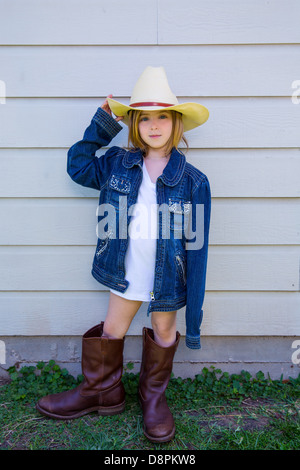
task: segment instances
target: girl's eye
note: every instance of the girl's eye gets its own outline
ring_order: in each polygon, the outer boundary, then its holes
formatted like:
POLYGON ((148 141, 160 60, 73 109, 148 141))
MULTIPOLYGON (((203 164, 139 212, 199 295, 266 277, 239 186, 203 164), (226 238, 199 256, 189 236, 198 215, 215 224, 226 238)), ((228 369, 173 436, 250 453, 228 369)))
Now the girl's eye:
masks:
MULTIPOLYGON (((144 122, 149 121, 149 117, 147 116, 142 116, 139 121, 140 122, 144 122)), ((170 117, 166 114, 162 114, 158 116, 158 119, 167 119, 170 117)))

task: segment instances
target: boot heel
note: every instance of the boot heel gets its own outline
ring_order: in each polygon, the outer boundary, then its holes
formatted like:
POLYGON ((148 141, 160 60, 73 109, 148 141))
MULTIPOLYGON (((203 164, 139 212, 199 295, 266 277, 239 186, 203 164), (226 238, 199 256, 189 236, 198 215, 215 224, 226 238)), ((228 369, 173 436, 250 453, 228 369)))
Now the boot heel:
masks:
POLYGON ((114 415, 122 413, 125 409, 125 402, 124 402, 119 405, 108 407, 103 407, 98 409, 97 411, 99 416, 107 416, 114 415))

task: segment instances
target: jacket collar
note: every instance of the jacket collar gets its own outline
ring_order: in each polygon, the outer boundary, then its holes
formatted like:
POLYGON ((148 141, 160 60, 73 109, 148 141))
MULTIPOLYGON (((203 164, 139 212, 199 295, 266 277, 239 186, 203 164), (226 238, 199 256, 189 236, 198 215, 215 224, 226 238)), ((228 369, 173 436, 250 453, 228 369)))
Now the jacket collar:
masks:
MULTIPOLYGON (((186 160, 185 156, 179 151, 174 148, 173 147, 169 161, 164 169, 163 174, 159 177, 165 185, 170 186, 175 186, 180 180, 183 174, 185 168, 186 160)), ((124 156, 122 162, 124 167, 129 168, 133 167, 135 165, 143 165, 143 156, 141 150, 135 151, 127 151, 124 156)))

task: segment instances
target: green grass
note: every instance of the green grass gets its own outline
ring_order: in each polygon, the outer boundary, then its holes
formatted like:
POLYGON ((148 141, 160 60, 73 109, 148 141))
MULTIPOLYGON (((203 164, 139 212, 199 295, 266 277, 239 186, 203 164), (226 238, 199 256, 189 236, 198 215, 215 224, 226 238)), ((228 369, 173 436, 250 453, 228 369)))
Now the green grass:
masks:
POLYGON ((45 418, 36 411, 35 406, 38 399, 48 393, 54 393, 74 387, 81 381, 82 377, 75 378, 52 361, 47 364, 40 363, 36 367, 23 367, 19 372, 14 368, 9 369, 11 382, 0 386, 0 449, 41 450, 166 450, 298 450, 300 446, 300 422, 299 417, 300 395, 300 376, 296 379, 271 381, 261 371, 253 378, 248 372, 242 371, 240 375, 224 373, 214 368, 204 368, 200 374, 191 379, 172 378, 167 391, 167 398, 176 422, 176 436, 171 442, 163 444, 154 444, 148 441, 142 430, 143 423, 141 411, 137 399, 138 376, 130 372, 130 365, 126 370, 123 378, 127 399, 125 412, 117 416, 101 417, 94 413, 75 420, 58 421, 45 418))

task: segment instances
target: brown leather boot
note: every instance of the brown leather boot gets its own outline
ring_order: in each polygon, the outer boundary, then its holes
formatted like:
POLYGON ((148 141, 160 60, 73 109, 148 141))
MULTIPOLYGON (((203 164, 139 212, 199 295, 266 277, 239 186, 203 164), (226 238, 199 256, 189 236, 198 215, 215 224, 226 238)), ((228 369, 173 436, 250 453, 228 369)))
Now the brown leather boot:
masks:
POLYGON ((46 396, 39 400, 36 407, 39 412, 51 418, 60 419, 72 419, 77 418, 91 412, 97 411, 101 415, 111 415, 121 413, 125 407, 125 393, 123 385, 121 381, 123 368, 123 355, 124 339, 113 339, 102 337, 103 329, 103 323, 92 328, 85 333, 82 340, 82 372, 84 376, 83 382, 75 388, 68 391, 63 392, 46 396))
POLYGON ((180 338, 180 334, 176 332, 176 340, 174 344, 169 347, 160 347, 154 340, 153 330, 148 328, 143 328, 143 351, 142 360, 139 383, 139 398, 143 413, 144 423, 144 434, 151 442, 166 442, 172 439, 175 433, 175 426, 173 417, 166 400, 165 391, 169 382, 172 370, 173 360, 180 338))

